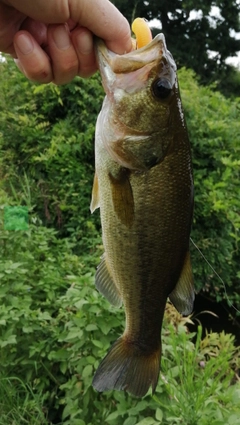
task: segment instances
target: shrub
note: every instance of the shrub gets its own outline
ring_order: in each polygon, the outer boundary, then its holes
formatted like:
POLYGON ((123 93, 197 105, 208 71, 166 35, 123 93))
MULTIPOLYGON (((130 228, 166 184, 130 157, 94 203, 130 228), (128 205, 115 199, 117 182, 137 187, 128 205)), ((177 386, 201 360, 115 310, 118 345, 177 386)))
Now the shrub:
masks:
POLYGON ((106 353, 113 341, 122 333, 124 326, 123 310, 117 311, 95 290, 93 276, 97 257, 78 257, 72 253, 72 245, 68 239, 58 239, 55 230, 44 228, 37 219, 33 225, 30 218, 29 231, 2 231, 0 239, 1 256, 0 273, 1 280, 0 291, 1 304, 0 317, 0 353, 1 369, 4 376, 16 377, 30 387, 33 394, 41 395, 42 409, 49 423, 61 423, 65 425, 112 425, 177 424, 188 419, 188 424, 205 425, 208 417, 219 418, 215 425, 231 423, 227 421, 239 414, 238 405, 239 388, 236 384, 231 386, 239 364, 239 352, 234 346, 233 339, 222 336, 201 341, 199 330, 196 347, 191 340, 196 334, 188 334, 186 327, 186 321, 169 306, 166 312, 163 331, 163 351, 161 375, 154 398, 149 394, 140 400, 122 392, 113 391, 101 394, 95 392, 91 385, 94 372, 100 360, 106 353))

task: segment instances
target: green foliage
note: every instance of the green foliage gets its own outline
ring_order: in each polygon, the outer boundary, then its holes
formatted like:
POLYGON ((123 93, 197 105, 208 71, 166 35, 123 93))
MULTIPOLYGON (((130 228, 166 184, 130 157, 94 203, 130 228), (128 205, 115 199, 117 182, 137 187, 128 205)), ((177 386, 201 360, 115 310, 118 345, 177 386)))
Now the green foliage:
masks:
POLYGON ((25 385, 18 377, 8 378, 0 377, 0 425, 22 425, 26 424, 31 425, 48 425, 42 408, 41 397, 35 395, 30 388, 25 385))
MULTIPOLYGON (((167 310, 163 332, 163 349, 161 377, 154 398, 149 394, 140 401, 122 392, 96 393, 91 386, 92 378, 100 360, 106 353, 112 342, 124 331, 123 311, 118 312, 107 303, 94 288, 93 276, 102 250, 98 234, 99 224, 98 218, 88 215, 93 174, 93 141, 95 121, 102 99, 102 90, 97 77, 86 81, 78 79, 68 86, 58 88, 52 85, 35 86, 23 79, 11 64, 0 63, 1 74, 0 121, 0 259, 0 353, 1 373, 4 377, 0 394, 10 394, 12 382, 24 382, 16 386, 11 401, 21 415, 23 406, 27 406, 23 423, 33 424, 31 415, 37 417, 40 398, 45 419, 39 416, 39 421, 67 425, 149 425, 188 423, 190 425, 225 425, 239 422, 239 405, 240 387, 236 382, 239 368, 239 349, 235 348, 233 338, 225 335, 210 334, 200 342, 200 334, 187 334, 186 322, 167 310), (4 209, 15 206, 28 208, 28 228, 24 230, 4 230, 4 209), (5 378, 13 376, 12 381, 5 378), (196 338, 196 345, 191 341, 196 338)), ((192 146, 195 183, 195 211, 192 236, 207 258, 224 280, 230 300, 238 305, 240 289, 239 259, 239 126, 238 122, 239 100, 229 101, 209 88, 200 87, 191 71, 183 69, 179 74, 181 89, 192 146)), ((220 300, 225 298, 223 286, 194 248, 192 254, 196 286, 220 300)), ((9 415, 9 411, 0 411, 0 423, 21 425, 21 420, 9 415)))
MULTIPOLYGON (((2 95, 0 99, 0 186, 12 196, 11 205, 31 207, 31 214, 39 216, 44 226, 53 226, 61 237, 70 237, 74 244, 74 253, 92 255, 99 244, 99 213, 90 215, 89 208, 94 170, 93 143, 95 122, 103 97, 103 93, 98 76, 88 80, 77 79, 67 86, 57 87, 52 84, 36 86, 25 80, 10 63, 0 63, 2 79, 0 83, 2 95)), ((181 68, 179 75, 181 90, 193 153, 193 163, 195 183, 195 210, 192 236, 194 241, 224 281, 230 302, 239 305, 240 282, 239 233, 240 221, 239 216, 240 202, 238 194, 240 177, 239 172, 240 150, 238 141, 239 129, 239 99, 228 100, 210 87, 199 86, 193 72, 181 68)), ((203 289, 219 301, 227 298, 222 284, 196 250, 192 249, 195 284, 197 289, 203 289)))
MULTIPOLYGON (((239 117, 239 99, 230 101, 219 93, 214 92, 208 87, 200 87, 192 72, 182 69, 179 73, 181 91, 192 148, 195 192, 195 206, 192 237, 207 259, 224 281, 229 300, 237 306, 240 306, 240 272, 239 268, 240 260, 240 218, 239 214, 240 206, 239 190, 240 174, 239 117)), ((202 288, 213 295, 218 301, 227 298, 224 288, 221 282, 204 260, 202 260, 197 250, 193 248, 192 253, 196 289, 202 288)))
POLYGON ((11 62, 0 64, 3 85, 0 102, 0 150, 1 154, 0 167, 1 171, 0 176, 5 188, 11 194, 13 186, 19 202, 25 201, 26 175, 30 189, 31 203, 45 225, 53 225, 61 231, 64 236, 74 234, 79 243, 79 251, 85 248, 83 241, 87 236, 92 239, 97 236, 96 225, 99 229, 99 222, 98 215, 92 218, 89 213, 89 209, 94 171, 94 135, 96 116, 100 109, 103 97, 103 91, 99 82, 99 77, 95 76, 88 80, 77 78, 70 85, 59 87, 52 85, 44 85, 36 86, 25 80, 13 66, 11 62))
POLYGON ((140 400, 121 392, 114 391, 102 394, 96 393, 91 386, 92 378, 100 360, 106 353, 113 341, 122 333, 124 326, 123 311, 114 309, 94 288, 94 271, 96 263, 95 257, 84 256, 80 257, 72 253, 73 243, 66 238, 60 239, 55 230, 43 226, 37 217, 32 217, 27 231, 2 231, 0 237, 0 276, 1 280, 0 291, 1 304, 0 317, 0 351, 1 373, 5 376, 13 376, 12 380, 0 379, 0 389, 5 396, 9 395, 9 407, 5 402, 5 410, 0 412, 0 423, 9 416, 9 425, 15 420, 18 425, 26 422, 31 424, 60 423, 64 425, 118 425, 122 423, 126 425, 177 424, 187 419, 189 425, 207 425, 207 419, 212 419, 216 425, 231 424, 231 420, 239 414, 238 398, 240 390, 239 385, 234 384, 234 377, 240 365, 239 351, 234 345, 233 337, 213 334, 200 341, 201 334, 199 329, 196 346, 192 342, 194 334, 188 334, 185 325, 190 319, 181 317, 170 305, 167 309, 163 329, 162 371, 154 398, 149 394, 140 400), (18 419, 18 415, 24 418, 25 422, 18 419), (38 414, 39 422, 33 422, 38 414), (10 383, 14 383, 14 391, 10 383))
MULTIPOLYGON (((169 329, 171 337, 163 347, 165 353, 162 364, 163 373, 166 373, 164 380, 166 391, 161 397, 153 396, 163 411, 163 423, 174 425, 180 423, 187 423, 190 425, 225 424, 231 423, 231 415, 236 417, 239 409, 236 396, 240 388, 233 388, 229 386, 233 375, 229 363, 231 359, 231 351, 229 351, 227 346, 220 351, 216 358, 210 350, 202 351, 202 346, 206 346, 204 338, 201 342, 201 328, 198 329, 195 346, 192 342, 184 327, 179 327, 177 332, 173 327, 169 329), (172 401, 169 406, 169 396, 172 401)), ((234 347, 231 343, 231 348, 235 351, 234 347)), ((219 335, 215 340, 219 341, 219 335)), ((228 336, 224 338, 227 340, 228 336)))

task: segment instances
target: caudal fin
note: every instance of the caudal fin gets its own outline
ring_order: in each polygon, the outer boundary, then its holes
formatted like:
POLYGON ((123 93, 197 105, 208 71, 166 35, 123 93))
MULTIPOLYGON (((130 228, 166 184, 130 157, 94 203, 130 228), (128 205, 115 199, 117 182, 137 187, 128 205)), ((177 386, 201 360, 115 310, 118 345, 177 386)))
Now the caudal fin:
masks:
POLYGON ((141 352, 138 346, 127 341, 121 336, 113 345, 108 353, 100 364, 95 374, 93 381, 93 386, 97 391, 101 392, 114 389, 119 390, 124 390, 138 397, 144 397, 151 385, 153 394, 157 385, 159 375, 161 348, 159 343, 159 348, 153 353, 147 355, 141 352))

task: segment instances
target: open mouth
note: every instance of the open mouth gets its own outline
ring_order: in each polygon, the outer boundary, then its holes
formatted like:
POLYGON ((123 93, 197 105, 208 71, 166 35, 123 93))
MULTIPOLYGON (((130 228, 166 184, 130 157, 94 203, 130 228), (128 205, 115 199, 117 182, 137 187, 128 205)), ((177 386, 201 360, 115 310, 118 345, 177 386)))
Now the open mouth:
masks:
POLYGON ((107 49, 107 48, 102 40, 97 40, 97 54, 98 60, 100 67, 105 67, 107 66, 111 68, 112 72, 117 73, 128 73, 136 70, 141 68, 146 65, 156 61, 160 61, 164 57, 171 60, 175 67, 175 63, 167 49, 164 35, 161 33, 156 36, 152 41, 145 46, 141 48, 122 55, 115 54, 115 53, 107 49))

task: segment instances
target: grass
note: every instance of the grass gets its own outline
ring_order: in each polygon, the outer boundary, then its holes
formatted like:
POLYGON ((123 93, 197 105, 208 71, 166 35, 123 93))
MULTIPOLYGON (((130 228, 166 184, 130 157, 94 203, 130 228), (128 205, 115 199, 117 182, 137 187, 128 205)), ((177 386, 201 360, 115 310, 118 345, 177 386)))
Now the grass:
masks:
POLYGON ((45 425, 49 424, 46 418, 41 405, 41 397, 34 394, 30 387, 26 386, 19 378, 15 377, 8 378, 4 377, 0 377, 0 425, 45 425))
MULTIPOLYGON (((235 363, 232 363, 235 353, 240 352, 233 345, 234 338, 230 335, 224 333, 220 334, 211 333, 202 340, 202 327, 198 328, 195 345, 192 342, 184 327, 180 326, 177 333, 174 327, 170 326, 169 333, 171 345, 165 345, 166 355, 162 360, 162 378, 165 384, 165 388, 168 395, 165 399, 157 395, 153 396, 154 399, 165 414, 165 420, 159 423, 164 424, 169 424, 174 425, 180 423, 184 423, 190 425, 215 425, 240 424, 240 409, 239 405, 240 387, 239 379, 235 373, 235 363), (232 385, 234 381, 236 385, 232 385)), ((237 358, 239 367, 239 356, 237 358)))

